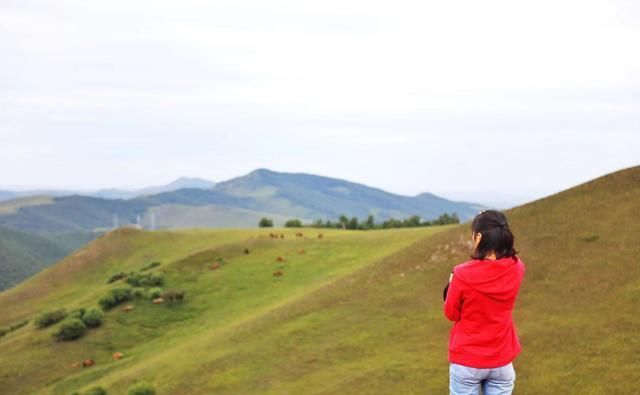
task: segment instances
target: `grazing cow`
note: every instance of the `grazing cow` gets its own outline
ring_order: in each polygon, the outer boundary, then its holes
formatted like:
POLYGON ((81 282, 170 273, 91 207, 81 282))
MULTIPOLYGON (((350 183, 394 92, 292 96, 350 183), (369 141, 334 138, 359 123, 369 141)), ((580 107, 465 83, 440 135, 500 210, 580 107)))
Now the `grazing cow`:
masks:
POLYGON ((95 365, 95 361, 92 359, 85 359, 84 361, 83 359, 82 366, 85 367, 89 367, 95 365))
POLYGON ((153 303, 156 304, 163 304, 165 300, 163 299, 165 298, 160 297, 158 298, 153 299, 153 303))
POLYGON ((280 256, 279 256, 275 259, 279 262, 284 262, 284 257, 280 256))
POLYGON ((122 311, 128 312, 134 309, 134 306, 129 304, 129 305, 124 306, 122 309, 122 311))
POLYGON ((302 237, 300 238, 304 237, 303 233, 299 232, 295 234, 297 238, 298 237, 302 237))
POLYGON ((297 252, 301 255, 302 255, 306 253, 307 252, 303 249, 301 249, 297 252))
POLYGON ((245 248, 244 251, 244 252, 247 256, 250 252, 248 248, 245 248))
POLYGON ((221 268, 221 264, 217 262, 216 262, 210 265, 210 267, 211 270, 216 270, 220 268, 221 268))
POLYGON ((284 273, 280 270, 276 270, 278 271, 273 272, 273 276, 282 276, 283 274, 284 273))
POLYGON ((319 233, 317 237, 319 238, 317 239, 322 239, 323 238, 323 234, 321 233, 319 233))
POLYGON ((122 359, 123 355, 121 352, 116 352, 112 354, 112 358, 114 361, 122 359))
POLYGON ((281 239, 284 239, 284 234, 281 233, 280 236, 281 239))

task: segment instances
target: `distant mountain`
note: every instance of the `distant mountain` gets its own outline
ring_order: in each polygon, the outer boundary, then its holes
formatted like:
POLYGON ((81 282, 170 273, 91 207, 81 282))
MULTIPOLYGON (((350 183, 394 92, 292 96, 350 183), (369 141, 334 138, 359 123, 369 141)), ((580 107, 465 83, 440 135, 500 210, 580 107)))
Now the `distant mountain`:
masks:
MULTIPOLYGON (((317 219, 336 219, 342 214, 364 218, 371 213, 378 222, 390 218, 405 218, 416 214, 425 219, 434 219, 445 213, 456 213, 462 222, 468 219, 485 206, 475 203, 451 201, 429 193, 424 193, 413 197, 394 194, 375 188, 339 179, 301 173, 282 173, 259 168, 246 175, 216 184, 212 189, 185 188, 128 199, 109 199, 76 195, 50 198, 40 204, 31 200, 7 201, 0 203, 0 226, 31 232, 62 232, 111 228, 115 225, 138 224, 148 228, 153 223, 158 227, 241 227, 254 226, 261 216, 272 216, 276 225, 282 225, 287 218, 298 218, 307 222, 317 219)), ((206 180, 181 179, 173 183, 173 187, 184 185, 208 185, 206 180)))
POLYGON ((363 218, 371 214, 378 220, 407 217, 413 215, 419 215, 425 219, 433 219, 446 212, 450 213, 454 212, 464 221, 474 215, 485 206, 475 203, 451 201, 427 192, 413 197, 395 194, 376 188, 339 179, 303 173, 284 173, 271 171, 267 169, 258 169, 244 176, 219 183, 212 190, 238 198, 246 199, 244 208, 265 212, 271 212, 294 217, 313 219, 334 219, 343 214, 363 218))
POLYGON ((185 188, 202 189, 209 189, 216 185, 214 182, 200 178, 182 177, 170 183, 165 185, 147 187, 139 189, 128 190, 113 188, 94 191, 64 190, 52 190, 42 189, 22 191, 0 190, 0 201, 4 201, 17 198, 41 195, 53 196, 58 197, 76 195, 96 197, 111 199, 129 199, 141 196, 150 195, 177 190, 185 188))
POLYGON ((214 182, 205 179, 199 178, 182 177, 170 183, 165 185, 148 187, 136 190, 107 189, 99 190, 90 194, 91 196, 112 199, 128 199, 136 197, 150 195, 182 189, 209 189, 216 185, 214 182))

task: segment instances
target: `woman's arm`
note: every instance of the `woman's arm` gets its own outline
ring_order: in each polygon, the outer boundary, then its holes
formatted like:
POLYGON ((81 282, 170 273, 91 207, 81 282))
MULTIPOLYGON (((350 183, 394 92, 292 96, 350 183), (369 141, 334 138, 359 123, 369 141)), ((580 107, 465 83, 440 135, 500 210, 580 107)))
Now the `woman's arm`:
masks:
POLYGON ((462 288, 463 286, 458 278, 452 273, 450 277, 450 282, 446 291, 446 295, 444 303, 444 313, 447 318, 452 321, 459 321, 461 316, 461 309, 463 300, 462 293, 462 288))

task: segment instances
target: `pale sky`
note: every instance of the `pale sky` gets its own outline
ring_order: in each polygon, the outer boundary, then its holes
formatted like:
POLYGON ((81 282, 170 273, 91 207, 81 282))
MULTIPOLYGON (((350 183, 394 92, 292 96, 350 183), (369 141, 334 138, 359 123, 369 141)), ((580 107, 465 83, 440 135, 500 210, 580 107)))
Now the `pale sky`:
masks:
POLYGON ((201 177, 220 182, 263 166, 276 171, 303 172, 342 178, 406 195, 429 192, 454 200, 522 203, 552 194, 613 171, 640 164, 640 1, 347 1, 60 1, 0 0, 0 159, 2 166, 0 188, 47 187, 65 189, 132 188, 166 183, 181 176, 201 177))

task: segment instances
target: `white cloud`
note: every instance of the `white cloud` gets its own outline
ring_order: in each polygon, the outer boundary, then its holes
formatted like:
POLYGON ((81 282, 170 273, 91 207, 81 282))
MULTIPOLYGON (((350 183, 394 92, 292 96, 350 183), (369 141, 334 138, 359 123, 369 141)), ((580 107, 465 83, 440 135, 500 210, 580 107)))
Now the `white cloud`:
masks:
POLYGON ((516 189, 524 190, 529 196, 635 163, 640 156, 638 101, 640 52, 634 50, 640 40, 640 9, 630 1, 455 1, 337 1, 311 2, 289 1, 135 1, 89 2, 79 1, 18 1, 0 6, 0 51, 5 54, 0 72, 0 155, 18 171, 3 175, 0 184, 37 184, 72 186, 148 185, 183 175, 195 175, 220 180, 260 167, 315 172, 357 180, 403 193, 481 191, 486 183, 469 175, 468 165, 479 149, 506 152, 517 146, 520 159, 504 170, 516 189), (566 157, 561 171, 542 161, 550 153, 566 157), (591 162, 595 151, 607 155, 597 166, 591 162), (549 175, 542 179, 535 178, 540 167, 549 175), (565 149, 572 143, 580 149, 565 149))

